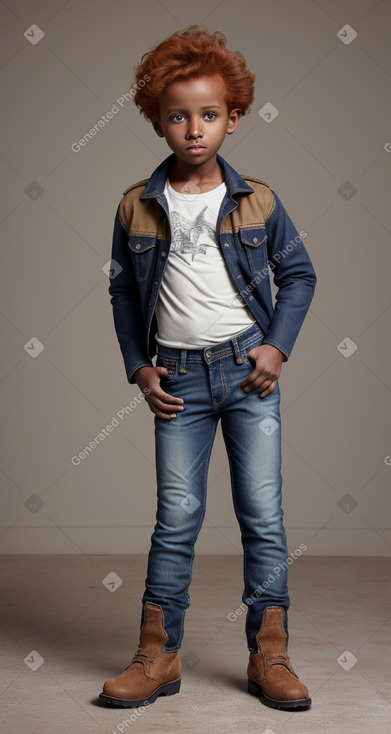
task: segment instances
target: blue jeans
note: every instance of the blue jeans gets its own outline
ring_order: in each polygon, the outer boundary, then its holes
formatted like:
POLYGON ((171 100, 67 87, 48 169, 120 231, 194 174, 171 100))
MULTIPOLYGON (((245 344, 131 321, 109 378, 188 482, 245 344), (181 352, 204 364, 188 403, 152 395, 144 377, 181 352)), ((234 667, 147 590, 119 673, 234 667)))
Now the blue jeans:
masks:
POLYGON ((256 637, 265 607, 278 605, 284 609, 284 625, 288 640, 287 613, 290 604, 287 586, 287 541, 283 523, 281 461, 280 391, 278 382, 274 391, 262 399, 258 390, 246 394, 240 385, 254 366, 246 354, 253 348, 262 344, 263 333, 255 323, 235 337, 217 345, 198 350, 181 350, 159 346, 157 364, 167 368, 169 375, 160 382, 166 392, 184 399, 184 410, 170 421, 155 417, 157 496, 156 524, 152 535, 143 605, 148 601, 162 606, 168 639, 164 651, 177 651, 182 643, 185 613, 190 603, 188 589, 191 581, 195 542, 201 528, 205 512, 208 467, 217 425, 219 418, 229 460, 234 509, 240 527, 244 558, 244 582, 243 603, 247 606, 246 631, 248 650, 257 652, 256 637))

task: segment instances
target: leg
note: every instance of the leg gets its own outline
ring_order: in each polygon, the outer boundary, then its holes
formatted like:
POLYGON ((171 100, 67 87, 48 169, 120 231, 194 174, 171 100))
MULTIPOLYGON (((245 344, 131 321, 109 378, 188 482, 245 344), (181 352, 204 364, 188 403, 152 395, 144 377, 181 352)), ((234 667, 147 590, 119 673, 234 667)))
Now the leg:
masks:
POLYGON ((182 641, 184 616, 189 603, 188 588, 191 580, 194 546, 205 514, 207 471, 218 418, 211 408, 205 368, 200 357, 194 355, 188 359, 187 369, 184 373, 179 371, 178 363, 166 363, 171 376, 164 381, 167 392, 184 397, 184 411, 170 422, 155 418, 157 486, 158 498, 156 524, 152 538, 143 604, 139 647, 130 665, 118 676, 105 682, 100 698, 111 705, 136 707, 154 702, 158 696, 176 694, 180 689, 181 662, 178 650, 182 641))
POLYGON ((248 647, 251 652, 257 652, 256 638, 264 609, 269 606, 280 606, 284 611, 284 626, 288 643, 287 612, 290 603, 287 585, 287 546, 285 530, 283 526, 281 460, 280 399, 279 387, 265 398, 260 398, 256 392, 244 394, 240 386, 245 374, 244 365, 237 368, 237 400, 231 402, 228 410, 222 414, 222 428, 230 464, 232 489, 235 512, 241 529, 244 558, 244 586, 243 601, 248 607, 246 630, 248 647))
POLYGON ((155 417, 157 491, 158 499, 155 529, 151 539, 145 591, 143 597, 143 608, 146 602, 157 604, 163 609, 168 639, 164 647, 164 651, 174 651, 180 648, 183 635, 184 616, 190 602, 188 590, 191 581, 195 542, 198 536, 205 513, 207 476, 210 457, 218 420, 210 403, 210 396, 206 380, 207 374, 201 359, 191 361, 191 353, 186 363, 186 373, 179 373, 178 362, 166 361, 160 357, 160 363, 169 369, 170 377, 162 382, 168 393, 184 398, 184 410, 174 419, 169 422, 155 417))
POLYGON ((244 577, 245 585, 243 600, 248 607, 246 626, 247 641, 250 654, 248 669, 248 689, 251 694, 258 696, 265 705, 276 709, 301 710, 309 708, 311 703, 307 687, 301 682, 293 669, 287 652, 288 644, 288 632, 287 613, 290 603, 287 585, 287 547, 282 508, 280 393, 279 386, 265 398, 260 398, 256 391, 245 395, 240 386, 243 379, 243 368, 247 360, 245 351, 236 366, 230 361, 225 370, 232 376, 235 370, 237 377, 231 383, 231 398, 229 408, 222 413, 222 428, 230 463, 232 488, 235 511, 241 529, 244 554, 244 577))

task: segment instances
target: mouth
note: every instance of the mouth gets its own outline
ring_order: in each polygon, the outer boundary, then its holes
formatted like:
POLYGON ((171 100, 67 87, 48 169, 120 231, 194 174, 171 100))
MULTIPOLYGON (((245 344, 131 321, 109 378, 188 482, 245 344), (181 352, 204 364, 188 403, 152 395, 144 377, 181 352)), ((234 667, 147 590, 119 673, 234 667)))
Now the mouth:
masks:
POLYGON ((201 150, 205 149, 205 146, 196 144, 194 144, 192 145, 187 147, 186 150, 201 150))

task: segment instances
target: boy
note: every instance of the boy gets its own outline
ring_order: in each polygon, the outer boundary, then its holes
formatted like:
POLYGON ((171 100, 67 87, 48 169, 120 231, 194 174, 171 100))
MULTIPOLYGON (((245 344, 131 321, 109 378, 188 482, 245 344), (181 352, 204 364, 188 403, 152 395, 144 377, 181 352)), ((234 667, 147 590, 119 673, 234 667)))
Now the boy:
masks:
POLYGON ((254 78, 240 54, 227 51, 225 37, 219 33, 210 34, 200 26, 192 26, 167 38, 143 58, 135 73, 138 84, 135 102, 173 152, 147 179, 129 187, 119 205, 114 226, 112 260, 119 273, 113 276, 109 289, 117 334, 129 382, 138 385, 154 415, 158 504, 142 604, 140 644, 131 664, 117 677, 106 681, 99 698, 116 706, 135 707, 152 703, 159 696, 179 692, 181 669, 179 656, 196 540, 205 512, 207 471, 217 424, 220 419, 230 465, 234 508, 241 530, 244 555, 244 602, 247 606, 246 633, 250 658, 248 668, 248 691, 272 708, 300 710, 311 706, 308 690, 299 680, 289 661, 287 612, 290 603, 287 586, 287 548, 281 503, 281 441, 279 380, 282 364, 287 361, 312 299, 317 278, 303 243, 276 194, 261 180, 240 176, 218 153, 226 134, 232 134, 254 98, 254 78), (271 296, 269 268, 278 289, 274 310, 271 296), (157 352, 156 366, 151 362, 157 352))

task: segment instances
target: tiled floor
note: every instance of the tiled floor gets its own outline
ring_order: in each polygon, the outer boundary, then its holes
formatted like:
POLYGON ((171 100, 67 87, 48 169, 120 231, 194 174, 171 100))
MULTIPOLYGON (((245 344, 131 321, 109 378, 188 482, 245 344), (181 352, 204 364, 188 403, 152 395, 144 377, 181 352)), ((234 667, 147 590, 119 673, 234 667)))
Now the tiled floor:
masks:
POLYGON ((241 605, 241 558, 237 556, 198 556, 195 561, 191 596, 182 651, 183 672, 181 694, 160 699, 143 711, 105 707, 97 698, 104 680, 121 672, 129 663, 137 645, 140 607, 146 564, 146 556, 4 556, 0 559, 1 577, 1 650, 0 685, 1 731, 14 734, 118 734, 131 731, 168 733, 223 731, 228 734, 313 734, 320 732, 335 734, 391 734, 391 558, 301 557, 290 568, 290 654, 293 667, 310 689, 312 709, 302 712, 284 712, 268 709, 246 691, 247 652, 244 634, 244 615, 230 622, 227 615, 241 605), (114 571, 123 583, 107 588, 101 581, 114 571))

